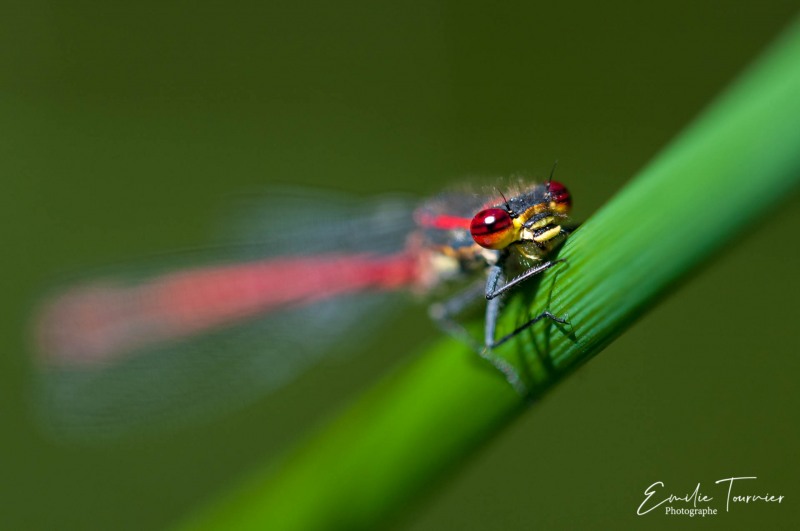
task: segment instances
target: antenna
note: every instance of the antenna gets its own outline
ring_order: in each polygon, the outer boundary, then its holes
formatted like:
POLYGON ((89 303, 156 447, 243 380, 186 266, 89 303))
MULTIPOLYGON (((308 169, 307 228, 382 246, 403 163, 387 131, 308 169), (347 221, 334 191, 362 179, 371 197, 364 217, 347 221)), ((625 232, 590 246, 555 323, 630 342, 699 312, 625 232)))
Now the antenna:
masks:
POLYGON ((498 187, 496 191, 500 194, 503 199, 507 211, 511 214, 513 214, 513 212, 507 199, 503 193, 498 187))
POLYGON ((556 159, 553 165, 550 173, 548 178, 547 185, 546 196, 551 199, 552 192, 551 191, 551 183, 559 161, 556 159))
POLYGON ((551 183, 559 161, 556 159, 552 167, 550 174, 548 178, 548 185, 551 183))

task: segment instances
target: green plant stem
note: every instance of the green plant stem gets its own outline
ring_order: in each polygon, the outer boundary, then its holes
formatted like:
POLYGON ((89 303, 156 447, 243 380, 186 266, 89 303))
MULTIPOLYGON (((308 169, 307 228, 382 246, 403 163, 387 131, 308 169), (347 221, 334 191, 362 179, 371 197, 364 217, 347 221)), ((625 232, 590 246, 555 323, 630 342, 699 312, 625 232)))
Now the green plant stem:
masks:
MULTIPOLYGON (((679 281, 745 229, 769 224, 769 214, 798 181, 800 166, 800 25, 794 24, 743 77, 610 202, 570 237, 560 256, 567 259, 566 266, 553 268, 543 277, 533 307, 547 307, 557 315, 569 314, 570 327, 537 326, 529 340, 515 342, 526 360, 534 395, 539 395, 610 342, 679 281)), ((185 529, 369 529, 392 514, 521 411, 525 402, 498 375, 477 362, 475 354, 453 340, 444 340, 369 391, 318 435, 274 469, 257 470, 246 484, 185 522, 185 529)), ((526 310, 518 304, 512 312, 526 310)))

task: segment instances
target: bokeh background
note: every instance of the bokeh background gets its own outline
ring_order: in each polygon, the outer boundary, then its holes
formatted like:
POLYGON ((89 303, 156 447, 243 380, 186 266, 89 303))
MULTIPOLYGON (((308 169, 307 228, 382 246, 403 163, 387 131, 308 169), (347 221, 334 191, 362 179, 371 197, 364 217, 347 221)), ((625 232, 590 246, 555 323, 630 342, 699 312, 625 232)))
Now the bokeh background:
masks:
MULTIPOLYGON (((227 194, 280 182, 334 188, 364 195, 398 190, 424 196, 466 176, 488 177, 520 173, 542 179, 559 159, 558 178, 571 186, 579 220, 592 214, 730 82, 793 17, 796 1, 702 3, 684 1, 484 4, 476 2, 242 2, 235 6, 190 2, 3 2, 0 42, 0 227, 3 243, 0 336, 0 528, 5 529, 160 529, 226 491, 250 470, 289 448, 369 385, 437 335, 421 308, 412 309, 348 360, 316 368, 288 389, 209 424, 90 445, 48 439, 30 418, 31 369, 25 346, 28 313, 38 292, 61 273, 204 243, 227 194)), ((411 530, 668 528, 688 524, 704 528, 788 528, 799 520, 798 327, 800 201, 791 198, 739 241, 536 406, 392 525, 411 530), (731 513, 705 519, 635 513, 645 487, 661 479, 678 494, 732 475, 759 477, 755 491, 785 494, 782 505, 736 507, 731 513)))

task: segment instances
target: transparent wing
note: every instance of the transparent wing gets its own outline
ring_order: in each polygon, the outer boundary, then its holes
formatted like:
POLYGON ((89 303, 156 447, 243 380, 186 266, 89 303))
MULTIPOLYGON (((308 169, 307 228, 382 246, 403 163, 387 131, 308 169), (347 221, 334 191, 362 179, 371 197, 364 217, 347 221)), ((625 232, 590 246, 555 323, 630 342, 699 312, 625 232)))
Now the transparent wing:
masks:
POLYGON ((180 253, 149 264, 112 270, 58 291, 43 300, 34 322, 40 379, 38 404, 48 426, 62 435, 99 437, 119 435, 144 426, 168 426, 200 419, 242 404, 286 384, 310 365, 362 338, 388 313, 405 294, 395 293, 415 280, 415 259, 403 251, 406 237, 413 226, 411 201, 391 197, 368 201, 303 190, 276 190, 238 202, 219 242, 228 244, 201 252, 180 253))
POLYGON ((302 254, 319 254, 333 251, 387 253, 396 252, 404 246, 406 238, 415 227, 412 214, 419 201, 405 196, 389 196, 367 199, 357 198, 334 191, 285 187, 272 190, 268 193, 243 195, 229 199, 222 213, 217 240, 224 245, 238 245, 249 250, 252 255, 263 256, 265 252, 273 256, 302 254))

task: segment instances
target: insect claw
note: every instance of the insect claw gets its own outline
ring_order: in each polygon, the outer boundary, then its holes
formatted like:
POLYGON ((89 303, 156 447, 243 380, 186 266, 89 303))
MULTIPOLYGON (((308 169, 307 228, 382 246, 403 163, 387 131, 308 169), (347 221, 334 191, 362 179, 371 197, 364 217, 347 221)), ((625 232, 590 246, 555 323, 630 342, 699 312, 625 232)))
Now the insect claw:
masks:
POLYGON ((548 311, 544 311, 540 316, 546 317, 551 320, 558 323, 563 324, 570 324, 568 318, 568 314, 564 314, 563 318, 555 315, 548 311))

